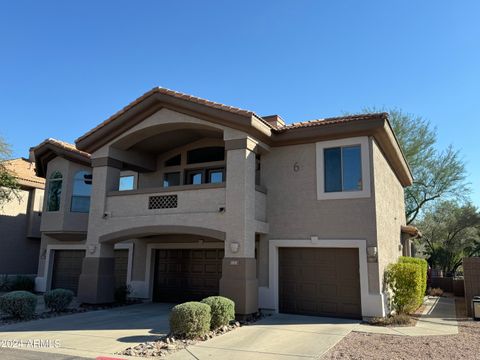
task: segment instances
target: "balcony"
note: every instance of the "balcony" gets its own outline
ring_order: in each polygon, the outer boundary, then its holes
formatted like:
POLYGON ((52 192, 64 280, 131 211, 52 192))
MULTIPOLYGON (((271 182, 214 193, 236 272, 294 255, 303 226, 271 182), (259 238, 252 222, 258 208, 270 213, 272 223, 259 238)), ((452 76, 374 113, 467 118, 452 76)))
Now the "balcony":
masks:
POLYGON ((225 232, 225 226, 224 216, 226 196, 225 183, 212 184, 177 186, 165 188, 147 188, 135 190, 109 192, 106 199, 105 224, 104 232, 110 232, 119 231, 132 227, 150 226, 155 225, 200 227, 225 232))

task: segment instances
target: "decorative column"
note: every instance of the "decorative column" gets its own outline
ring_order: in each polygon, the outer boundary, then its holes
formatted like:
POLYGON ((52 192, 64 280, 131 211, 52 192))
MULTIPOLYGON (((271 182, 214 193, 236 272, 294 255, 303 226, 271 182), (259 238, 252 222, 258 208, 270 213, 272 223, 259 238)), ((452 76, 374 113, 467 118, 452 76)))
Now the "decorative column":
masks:
POLYGON ((86 256, 83 261, 82 270, 79 281, 78 296, 79 301, 83 303, 97 304, 114 302, 115 283, 114 268, 114 244, 99 242, 99 235, 103 224, 106 208, 106 197, 109 191, 118 190, 121 164, 117 161, 107 158, 100 159, 92 159, 93 172, 91 201, 86 246, 86 256))
POLYGON ((235 301, 237 315, 245 316, 258 312, 258 282, 256 274, 255 243, 255 153, 248 148, 248 141, 240 142, 236 141, 232 147, 226 142, 227 157, 226 166, 226 228, 225 255, 222 268, 222 277, 220 281, 220 294, 235 301))

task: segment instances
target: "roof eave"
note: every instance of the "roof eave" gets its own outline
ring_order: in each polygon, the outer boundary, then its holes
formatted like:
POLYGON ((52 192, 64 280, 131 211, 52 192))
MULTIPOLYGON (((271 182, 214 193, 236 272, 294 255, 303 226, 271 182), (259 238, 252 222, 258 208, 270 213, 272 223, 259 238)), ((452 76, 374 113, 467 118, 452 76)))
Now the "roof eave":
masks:
POLYGON ((221 109, 214 108, 184 99, 157 92, 152 91, 138 99, 94 129, 75 140, 76 147, 80 150, 92 153, 122 133, 126 131, 155 113, 161 109, 166 108, 202 119, 247 132, 263 141, 267 141, 271 135, 271 127, 262 119, 253 113, 246 112, 232 112, 221 109))
POLYGON ((82 154, 76 151, 66 149, 56 145, 50 142, 44 142, 39 145, 31 149, 34 153, 36 173, 38 177, 46 178, 47 165, 49 161, 56 157, 61 157, 66 159, 70 161, 89 166, 91 165, 91 161, 89 156, 85 154, 82 154))

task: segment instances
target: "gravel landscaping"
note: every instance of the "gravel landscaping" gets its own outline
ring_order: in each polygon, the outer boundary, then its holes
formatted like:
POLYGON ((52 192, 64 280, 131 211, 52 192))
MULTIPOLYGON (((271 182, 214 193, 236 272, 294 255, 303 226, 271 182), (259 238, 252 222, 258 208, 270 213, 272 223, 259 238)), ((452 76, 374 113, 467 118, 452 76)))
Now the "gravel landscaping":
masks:
POLYGON ((412 337, 406 336, 384 335, 352 332, 326 354, 322 359, 434 359, 478 359, 480 356, 480 323, 467 318, 465 314, 465 300, 462 298, 456 298, 456 307, 459 330, 459 334, 455 335, 439 336, 412 337))

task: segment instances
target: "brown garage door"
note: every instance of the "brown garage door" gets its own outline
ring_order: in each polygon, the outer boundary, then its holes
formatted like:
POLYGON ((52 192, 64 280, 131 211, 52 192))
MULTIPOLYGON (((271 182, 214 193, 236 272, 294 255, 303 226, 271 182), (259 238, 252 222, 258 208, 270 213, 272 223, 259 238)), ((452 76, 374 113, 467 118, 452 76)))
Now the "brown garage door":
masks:
POLYGON ((85 250, 54 250, 54 258, 51 289, 62 288, 71 290, 77 295, 79 277, 81 273, 83 260, 85 256, 85 250))
POLYGON ((224 249, 210 249, 206 250, 194 249, 164 249, 156 251, 155 274, 153 300, 161 302, 181 302, 195 300, 200 300, 207 296, 218 295, 219 291, 219 281, 221 277, 222 261, 224 254, 224 249))
POLYGON ((127 285, 126 284, 128 268, 128 257, 129 253, 128 249, 114 250, 115 258, 115 284, 116 288, 127 285))
POLYGON ((352 318, 361 318, 361 308, 359 270, 358 249, 320 248, 279 248, 279 312, 289 313, 352 318))

